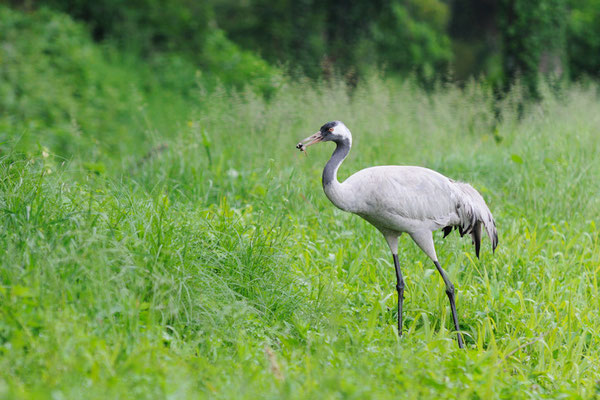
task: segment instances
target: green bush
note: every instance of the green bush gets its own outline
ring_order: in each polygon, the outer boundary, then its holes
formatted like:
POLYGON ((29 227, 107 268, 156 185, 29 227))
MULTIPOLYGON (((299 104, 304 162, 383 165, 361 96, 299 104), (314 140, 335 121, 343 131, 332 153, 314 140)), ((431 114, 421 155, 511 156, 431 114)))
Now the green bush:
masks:
MULTIPOLYGON (((40 0, 37 4, 43 4, 70 14, 74 18, 87 22, 95 40, 106 40, 116 44, 131 54, 139 54, 152 63, 159 59, 158 64, 164 63, 166 53, 168 58, 172 55, 180 61, 184 59, 202 71, 203 75, 214 82, 219 81, 231 86, 242 87, 257 80, 259 90, 272 90, 270 84, 280 73, 258 56, 241 50, 226 37, 224 33, 215 26, 212 8, 208 2, 189 0, 172 0, 168 2, 157 0, 132 0, 124 2, 117 0, 101 0, 92 2, 84 0, 40 0)), ((193 73, 188 81, 193 83, 194 77, 193 73)))
MULTIPOLYGON (((18 139, 20 148, 30 151, 39 145, 63 156, 81 155, 92 161, 104 152, 127 153, 132 148, 142 152, 152 145, 146 138, 155 134, 147 127, 151 120, 153 126, 166 127, 171 117, 170 109, 184 107, 183 103, 191 98, 197 99, 201 91, 214 90, 221 85, 241 87, 248 85, 260 93, 270 93, 278 82, 279 72, 260 58, 241 50, 217 30, 212 31, 203 45, 208 56, 199 67, 181 53, 157 52, 144 61, 119 51, 109 43, 101 47, 93 42, 84 25, 75 22, 67 15, 45 8, 25 14, 0 5, 0 142, 18 139), (144 118, 140 118, 139 109, 145 112, 144 118), (145 143, 141 146, 131 146, 132 143, 145 143)), ((162 135, 177 134, 171 130, 162 135)))
POLYGON ((572 0, 570 5, 571 9, 567 29, 568 41, 567 51, 569 58, 571 76, 575 78, 585 75, 596 77, 600 77, 600 0, 572 0))
POLYGON ((390 70, 400 72, 416 72, 421 79, 428 80, 434 77, 437 73, 445 71, 452 56, 450 39, 445 32, 446 25, 449 17, 447 5, 438 0, 417 1, 413 0, 406 2, 394 1, 390 4, 390 9, 383 13, 381 19, 372 26, 372 35, 377 51, 377 57, 380 63, 388 66, 390 70))
POLYGON ((429 78, 445 70, 451 57, 450 42, 445 32, 449 15, 447 5, 440 0, 414 1, 392 1, 356 2, 349 4, 332 1, 280 1, 252 0, 241 4, 235 0, 214 1, 215 15, 218 23, 237 43, 261 54, 272 63, 284 62, 292 72, 298 70, 312 77, 330 76, 339 71, 348 78, 354 78, 357 74, 364 77, 372 70, 384 66, 390 72, 403 74, 416 71, 419 77, 429 78))
POLYGON ((522 77, 529 93, 535 97, 539 95, 537 87, 539 75, 559 77, 566 76, 567 61, 565 52, 566 44, 566 31, 567 9, 564 0, 543 0, 539 1, 517 0, 504 0, 501 4, 500 25, 503 41, 503 57, 504 69, 507 79, 506 84, 512 83, 518 76, 522 77))
POLYGON ((45 5, 69 14, 75 18, 87 22, 96 40, 111 39, 125 46, 130 50, 136 49, 147 55, 155 51, 180 50, 195 52, 200 50, 209 31, 209 23, 211 19, 211 9, 206 3, 190 0, 172 0, 168 2, 157 0, 99 0, 95 1, 79 0, 37 0, 38 5, 45 5))
POLYGON ((215 29, 208 34, 204 45, 203 52, 204 56, 201 64, 210 73, 212 77, 221 81, 228 86, 234 86, 238 88, 245 86, 249 86, 257 89, 262 93, 268 94, 274 90, 277 84, 284 76, 276 69, 250 51, 240 49, 236 44, 226 38, 225 33, 221 30, 215 29))
POLYGON ((108 150, 118 145, 117 135, 131 136, 123 128, 123 122, 129 118, 135 100, 134 91, 120 89, 124 82, 136 82, 135 75, 116 68, 107 59, 108 53, 103 52, 92 43, 84 27, 72 21, 70 17, 44 9, 27 15, 1 6, 0 14, 0 135, 4 136, 18 132, 22 135, 21 144, 26 149, 35 144, 28 132, 42 130, 46 132, 43 144, 62 154, 73 154, 83 147, 101 147, 108 150), (117 134, 106 139, 103 135, 108 127, 117 134))

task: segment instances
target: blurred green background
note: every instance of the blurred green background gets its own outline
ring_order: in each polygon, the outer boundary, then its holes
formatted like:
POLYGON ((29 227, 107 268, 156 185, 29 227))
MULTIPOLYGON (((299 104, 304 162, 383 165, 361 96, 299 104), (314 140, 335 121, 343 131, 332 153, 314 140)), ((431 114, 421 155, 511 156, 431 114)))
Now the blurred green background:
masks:
POLYGON ((534 90, 538 75, 569 79, 600 76, 600 0, 382 0, 366 1, 334 0, 319 1, 219 0, 133 0, 124 2, 116 0, 8 0, 9 4, 24 11, 47 7, 64 12, 85 23, 94 40, 115 43, 120 47, 154 61, 158 54, 177 53, 205 73, 229 84, 241 85, 267 79, 277 70, 282 69, 313 78, 341 74, 352 82, 374 69, 392 75, 413 74, 425 83, 440 78, 462 82, 472 77, 484 79, 497 87, 505 88, 518 75, 534 90))

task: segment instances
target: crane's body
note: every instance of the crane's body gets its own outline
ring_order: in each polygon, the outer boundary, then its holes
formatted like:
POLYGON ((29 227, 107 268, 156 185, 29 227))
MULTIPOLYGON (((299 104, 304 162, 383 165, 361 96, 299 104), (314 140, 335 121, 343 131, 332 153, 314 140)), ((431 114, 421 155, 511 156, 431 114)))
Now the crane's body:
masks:
POLYGON ((456 210, 456 206, 460 201, 460 190, 453 181, 434 171, 422 167, 404 166, 381 166, 364 169, 354 174, 341 184, 337 185, 324 185, 325 192, 329 199, 337 206, 336 202, 339 197, 348 198, 344 194, 345 190, 353 193, 352 200, 348 205, 341 201, 342 209, 359 215, 368 220, 378 228, 384 228, 400 232, 408 232, 420 229, 437 230, 449 225, 456 225, 460 224, 460 218, 456 210))
MULTIPOLYGON (((378 229, 384 236, 392 252, 397 276, 397 288, 399 296, 398 309, 398 334, 402 333, 402 305, 404 284, 398 260, 398 237, 403 233, 408 233, 417 244, 432 260, 444 280, 450 301, 456 330, 460 331, 454 302, 455 289, 438 261, 433 241, 432 232, 443 228, 446 235, 456 228, 462 234, 471 234, 478 257, 481 238, 481 224, 485 228, 495 250, 498 239, 494 220, 492 215, 480 194, 468 184, 455 181, 427 168, 412 166, 382 166, 367 168, 357 172, 341 183, 337 180, 337 170, 350 151, 352 140, 351 132, 340 120, 324 124, 318 132, 297 145, 300 150, 320 141, 333 141, 338 145, 324 169, 322 182, 325 194, 334 205, 343 210, 359 215, 378 229)), ((462 336, 458 333, 459 346, 463 347, 462 336)))

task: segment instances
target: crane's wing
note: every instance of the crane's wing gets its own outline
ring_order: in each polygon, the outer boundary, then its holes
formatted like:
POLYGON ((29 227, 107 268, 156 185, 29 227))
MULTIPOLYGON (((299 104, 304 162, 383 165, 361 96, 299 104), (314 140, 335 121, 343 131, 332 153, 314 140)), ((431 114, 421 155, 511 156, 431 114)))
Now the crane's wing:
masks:
POLYGON ((446 236, 453 227, 458 227, 461 235, 471 234, 478 256, 481 237, 481 224, 485 227, 494 249, 499 241, 493 217, 481 195, 472 187, 466 183, 456 182, 432 170, 426 168, 409 166, 384 166, 364 169, 351 176, 343 183, 353 192, 355 211, 377 227, 409 232, 421 229, 435 230, 443 228, 446 236))
POLYGON ((355 199, 357 213, 376 213, 380 212, 418 221, 432 221, 443 227, 457 218, 455 207, 456 203, 455 194, 451 187, 452 181, 437 172, 425 168, 405 166, 384 166, 368 168, 360 171, 345 180, 344 185, 350 186, 355 199))

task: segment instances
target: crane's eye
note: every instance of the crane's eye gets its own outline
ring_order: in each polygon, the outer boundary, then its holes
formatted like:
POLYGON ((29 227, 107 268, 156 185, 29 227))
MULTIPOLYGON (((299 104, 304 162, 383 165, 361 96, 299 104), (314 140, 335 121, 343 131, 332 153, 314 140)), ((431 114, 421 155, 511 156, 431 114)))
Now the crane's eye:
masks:
POLYGON ((333 126, 332 128, 329 128, 329 132, 333 132, 334 130, 333 126))

